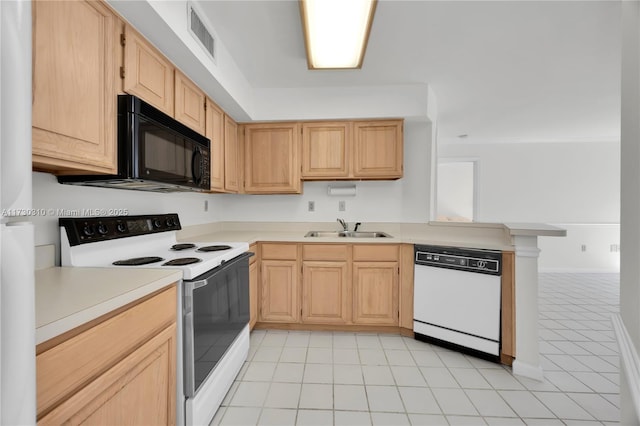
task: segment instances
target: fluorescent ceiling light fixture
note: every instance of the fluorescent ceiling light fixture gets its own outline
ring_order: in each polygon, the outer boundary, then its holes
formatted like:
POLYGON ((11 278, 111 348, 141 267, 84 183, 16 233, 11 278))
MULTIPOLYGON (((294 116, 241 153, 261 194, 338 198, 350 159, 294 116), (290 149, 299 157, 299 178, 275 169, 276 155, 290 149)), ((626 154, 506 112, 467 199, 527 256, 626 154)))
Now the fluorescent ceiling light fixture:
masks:
POLYGON ((361 68, 372 22, 375 11, 377 0, 299 0, 307 53, 307 60, 309 69, 332 69, 361 68))

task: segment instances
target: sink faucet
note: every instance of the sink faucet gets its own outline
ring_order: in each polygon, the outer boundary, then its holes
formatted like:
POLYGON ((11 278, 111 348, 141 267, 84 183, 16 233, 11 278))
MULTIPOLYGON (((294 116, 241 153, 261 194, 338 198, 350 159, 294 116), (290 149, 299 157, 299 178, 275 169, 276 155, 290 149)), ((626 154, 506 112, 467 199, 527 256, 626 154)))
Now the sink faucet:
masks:
MULTIPOLYGON (((343 231, 348 232, 349 228, 349 226, 347 222, 340 218, 338 218, 337 221, 339 222, 343 229, 343 231)), ((358 229, 361 224, 360 222, 356 222, 354 228, 354 232, 357 232, 358 229)))

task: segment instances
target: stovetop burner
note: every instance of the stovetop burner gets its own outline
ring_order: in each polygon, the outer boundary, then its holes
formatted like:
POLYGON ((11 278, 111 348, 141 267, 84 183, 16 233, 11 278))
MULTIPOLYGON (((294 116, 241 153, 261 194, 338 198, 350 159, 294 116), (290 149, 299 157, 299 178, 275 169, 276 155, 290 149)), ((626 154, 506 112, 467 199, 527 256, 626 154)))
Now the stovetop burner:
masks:
POLYGON ((211 245, 209 246, 201 247, 196 250, 196 251, 203 252, 210 252, 227 250, 232 248, 231 246, 227 245, 211 245))
POLYGON ((149 256, 147 257, 140 257, 114 261, 112 265, 123 266, 127 266, 142 265, 154 263, 164 260, 163 258, 155 256, 149 256))
POLYGON ((179 243, 181 244, 176 244, 171 247, 170 249, 176 251, 184 250, 194 248, 196 247, 196 245, 192 243, 179 243))
POLYGON ((164 263, 163 264, 162 266, 181 266, 188 265, 200 262, 203 260, 198 258, 192 257, 187 257, 185 258, 180 258, 174 259, 164 263))

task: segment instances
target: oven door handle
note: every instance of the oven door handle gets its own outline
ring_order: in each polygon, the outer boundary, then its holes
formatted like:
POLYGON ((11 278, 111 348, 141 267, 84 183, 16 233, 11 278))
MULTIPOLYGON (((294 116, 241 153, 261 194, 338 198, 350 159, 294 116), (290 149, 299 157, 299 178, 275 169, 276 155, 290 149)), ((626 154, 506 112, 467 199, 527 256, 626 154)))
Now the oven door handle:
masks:
POLYGON ((193 287, 191 282, 184 282, 183 309, 183 358, 184 356, 183 365, 184 395, 188 398, 193 397, 195 393, 195 373, 194 329, 193 306, 193 287))
POLYGON ((197 289, 205 286, 209 284, 209 279, 204 279, 202 280, 196 281, 192 281, 190 282, 192 286, 192 291, 195 289, 197 289))

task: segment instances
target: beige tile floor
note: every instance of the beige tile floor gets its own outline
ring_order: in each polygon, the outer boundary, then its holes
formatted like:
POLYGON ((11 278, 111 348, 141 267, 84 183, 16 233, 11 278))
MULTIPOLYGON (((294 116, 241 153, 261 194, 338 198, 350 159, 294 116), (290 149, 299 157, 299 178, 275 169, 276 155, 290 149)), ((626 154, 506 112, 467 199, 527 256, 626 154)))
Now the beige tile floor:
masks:
POLYGON ((617 348, 610 322, 610 314, 618 311, 619 295, 619 276, 615 274, 540 274, 540 347, 546 381, 540 382, 512 375, 509 368, 411 339, 394 335, 338 332, 314 332, 256 331, 252 333, 249 357, 213 420, 214 425, 533 425, 580 425, 617 424, 619 417, 619 373, 617 348))

